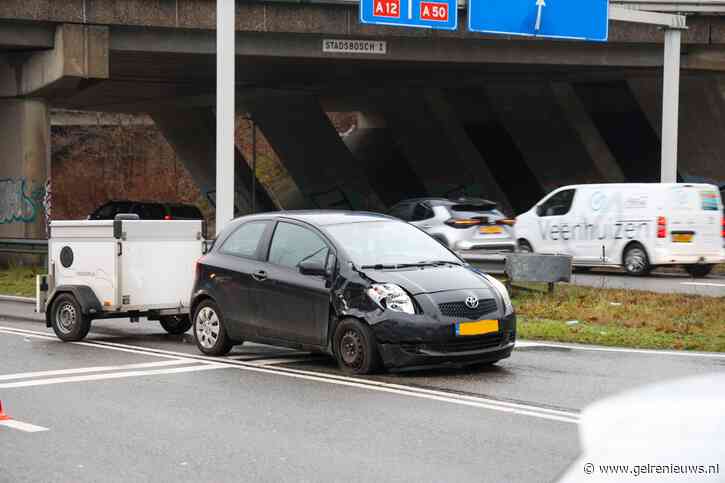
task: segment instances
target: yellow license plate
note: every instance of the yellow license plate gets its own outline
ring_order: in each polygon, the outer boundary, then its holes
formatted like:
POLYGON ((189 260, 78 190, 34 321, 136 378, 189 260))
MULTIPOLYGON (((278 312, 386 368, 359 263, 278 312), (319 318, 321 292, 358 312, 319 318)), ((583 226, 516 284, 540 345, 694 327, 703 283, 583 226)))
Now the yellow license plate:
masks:
POLYGON ((681 233, 679 234, 675 233, 677 234, 672 234, 672 240, 673 242, 684 243, 688 243, 692 242, 693 238, 693 235, 688 233, 689 234, 683 234, 681 233))
POLYGON ((499 330, 499 320, 481 320, 474 322, 456 323, 455 326, 456 336, 467 336, 480 335, 498 332, 499 330))
POLYGON ((497 226, 486 226, 481 228, 480 227, 479 232, 483 234, 499 234, 503 233, 503 229, 501 227, 497 226))

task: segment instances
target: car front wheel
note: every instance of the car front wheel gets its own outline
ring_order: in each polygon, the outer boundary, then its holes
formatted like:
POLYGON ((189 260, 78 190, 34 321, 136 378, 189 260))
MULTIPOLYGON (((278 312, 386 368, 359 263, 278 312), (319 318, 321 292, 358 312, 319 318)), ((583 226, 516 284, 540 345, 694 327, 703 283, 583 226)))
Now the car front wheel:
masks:
POLYGON ((333 342, 334 354, 341 369, 345 372, 351 374, 367 374, 374 373, 380 370, 382 365, 376 340, 369 326, 355 319, 344 319, 338 325, 335 331, 333 342))
POLYGON ((210 300, 204 300, 196 310, 194 318, 194 332, 197 346, 202 353, 212 356, 221 356, 227 354, 234 345, 228 336, 223 322, 223 318, 217 304, 210 300))

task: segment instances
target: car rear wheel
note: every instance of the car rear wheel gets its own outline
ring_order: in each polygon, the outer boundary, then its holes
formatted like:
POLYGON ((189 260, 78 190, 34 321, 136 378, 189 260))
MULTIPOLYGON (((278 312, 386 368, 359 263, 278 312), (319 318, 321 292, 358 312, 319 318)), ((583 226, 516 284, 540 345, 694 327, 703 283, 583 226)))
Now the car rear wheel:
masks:
POLYGON ((159 322, 166 332, 173 335, 179 335, 185 333, 191 328, 192 324, 190 317, 187 315, 176 315, 172 316, 164 316, 160 318, 159 322))
POLYGON ((382 365, 376 340, 369 326, 355 319, 345 319, 338 324, 335 332, 333 342, 334 353, 340 367, 344 372, 352 374, 369 374, 379 371, 382 365))
POLYGON ((227 354, 234 345, 228 336, 224 324, 222 315, 216 303, 210 300, 206 300, 199 305, 195 313, 194 320, 194 332, 197 346, 202 353, 212 356, 221 356, 227 354))
POLYGON ((647 254, 642 245, 636 243, 629 246, 625 251, 623 259, 625 271, 630 275, 639 276, 646 275, 651 271, 652 267, 650 266, 647 254))
POLYGON ((685 266, 685 271, 693 277, 697 278, 701 278, 705 277, 710 274, 714 267, 714 265, 704 264, 700 264, 696 265, 689 265, 685 266))
POLYGON ((91 318, 83 314, 80 305, 72 294, 66 293, 62 293, 53 301, 51 312, 51 325, 57 337, 63 341, 69 342, 82 340, 89 332, 91 325, 91 318))

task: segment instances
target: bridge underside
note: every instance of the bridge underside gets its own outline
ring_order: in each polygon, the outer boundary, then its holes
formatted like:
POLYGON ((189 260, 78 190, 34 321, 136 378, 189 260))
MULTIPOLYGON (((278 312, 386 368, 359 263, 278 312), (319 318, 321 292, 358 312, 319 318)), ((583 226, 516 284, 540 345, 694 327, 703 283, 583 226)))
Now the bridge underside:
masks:
MULTIPOLYGON (((286 208, 337 207, 381 209, 407 196, 476 194, 498 200, 507 211, 522 212, 549 190, 566 183, 608 181, 656 181, 659 175, 662 44, 656 33, 647 41, 594 44, 488 39, 389 37, 385 56, 324 53, 324 39, 351 37, 293 33, 239 33, 237 37, 237 111, 252 115, 291 176, 295 190, 284 193, 257 192, 258 207, 271 208, 272 199, 286 208), (328 111, 359 111, 357 129, 342 139, 323 112, 328 111)), ((208 127, 215 103, 215 45, 212 31, 61 24, 0 24, 0 100, 0 106, 9 102, 40 102, 52 107, 109 112, 150 113, 203 186, 214 186, 214 130, 208 127), (9 35, 10 26, 22 36, 9 35)), ((683 51, 679 172, 683 180, 690 175, 725 180, 724 92, 725 48, 694 28, 683 51)), ((251 174, 239 155, 238 207, 248 206, 251 174)), ((8 167, 22 162, 19 158, 0 165, 0 178, 17 178, 20 170, 8 167)), ((0 121, 15 126, 21 120, 7 116, 0 121)), ((0 108, 0 113, 24 111, 0 108)))

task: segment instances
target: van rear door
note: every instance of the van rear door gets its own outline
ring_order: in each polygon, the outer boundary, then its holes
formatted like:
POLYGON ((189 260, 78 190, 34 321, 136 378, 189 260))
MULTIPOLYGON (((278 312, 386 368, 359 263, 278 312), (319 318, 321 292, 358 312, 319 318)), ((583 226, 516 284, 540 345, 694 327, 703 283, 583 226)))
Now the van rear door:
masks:
POLYGON ((719 254, 722 247, 721 221, 722 213, 722 203, 717 187, 706 185, 679 185, 668 190, 666 197, 667 213, 667 225, 669 237, 667 241, 673 255, 695 255, 702 256, 719 254))

